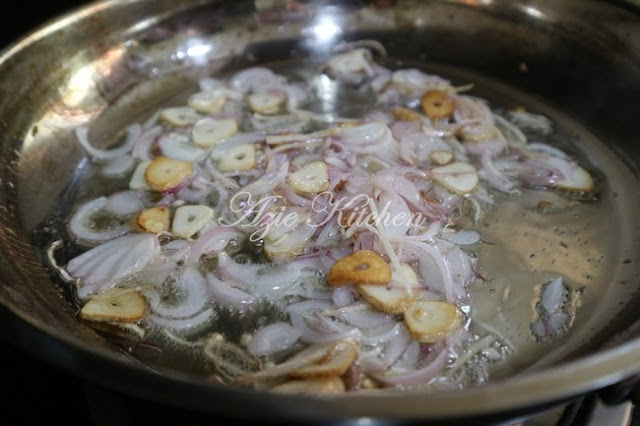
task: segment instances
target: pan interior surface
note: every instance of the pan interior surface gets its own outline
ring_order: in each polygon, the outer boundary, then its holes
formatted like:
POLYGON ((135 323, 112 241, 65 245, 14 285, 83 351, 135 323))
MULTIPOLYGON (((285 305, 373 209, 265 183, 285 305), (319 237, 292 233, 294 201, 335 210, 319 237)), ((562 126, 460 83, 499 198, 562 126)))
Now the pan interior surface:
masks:
MULTIPOLYGON (((474 2, 474 7, 455 2, 401 2, 395 8, 336 5, 315 8, 313 14, 260 7, 261 2, 239 2, 236 8, 216 2, 203 6, 194 1, 176 9, 161 1, 148 12, 140 9, 145 2, 134 2, 132 14, 118 27, 105 27, 106 45, 88 44, 77 35, 88 24, 77 16, 70 34, 45 33, 22 46, 22 51, 6 53, 1 72, 15 79, 21 69, 20 55, 27 55, 33 66, 49 72, 41 80, 34 75, 17 86, 26 94, 24 103, 3 101, 3 173, 2 206, 8 213, 2 220, 3 284, 0 293, 3 304, 30 323, 81 350, 97 352, 106 359, 145 368, 75 319, 73 309, 61 295, 38 253, 63 231, 62 222, 74 203, 96 190, 86 188, 78 195, 76 181, 86 175, 89 166, 73 137, 73 127, 88 124, 105 146, 112 142, 117 132, 130 123, 142 120, 159 107, 183 101, 201 76, 216 75, 252 65, 264 65, 304 74, 301 69, 317 70, 340 40, 374 39, 382 43, 389 53, 388 63, 395 68, 411 66, 452 79, 455 84, 475 83, 471 94, 488 99, 493 107, 512 108, 521 106, 550 118, 555 125, 552 143, 569 152, 598 179, 598 200, 581 203, 551 191, 528 191, 519 198, 503 197, 478 228, 487 243, 475 248, 484 282, 476 282, 471 289, 475 332, 481 335, 490 329, 511 346, 509 361, 495 365, 490 392, 517 375, 533 375, 551 366, 594 356, 606 364, 606 349, 632 340, 636 331, 640 257, 640 226, 636 218, 640 196, 637 166, 640 152, 633 140, 640 126, 627 116, 638 111, 633 96, 640 93, 640 62, 636 56, 611 54, 611 45, 630 50, 638 35, 620 24, 614 32, 606 18, 622 24, 639 19, 634 13, 592 1, 581 13, 607 12, 591 38, 577 38, 581 24, 563 14, 578 2, 531 2, 531 10, 499 2, 474 2), (561 274, 570 288, 571 326, 566 333, 541 343, 531 335, 542 285, 561 274), (35 52, 69 39, 78 47, 64 63, 35 58, 35 52), (356 29, 327 40, 309 30, 329 22, 356 29), (539 202, 550 202, 558 208, 541 212, 539 202), (204 57, 187 53, 195 46, 203 46, 204 57), (9 107, 16 117, 7 122, 9 107)), ((92 12, 101 23, 126 14, 126 6, 101 2, 92 12)), ((333 91, 318 108, 343 113, 354 109, 340 91, 333 91)), ((544 386, 530 388, 544 402, 544 386)), ((593 379, 591 386, 607 384, 593 379)), ((601 370, 615 372, 614 365, 601 370)), ((429 415, 424 407, 419 415, 429 415)))

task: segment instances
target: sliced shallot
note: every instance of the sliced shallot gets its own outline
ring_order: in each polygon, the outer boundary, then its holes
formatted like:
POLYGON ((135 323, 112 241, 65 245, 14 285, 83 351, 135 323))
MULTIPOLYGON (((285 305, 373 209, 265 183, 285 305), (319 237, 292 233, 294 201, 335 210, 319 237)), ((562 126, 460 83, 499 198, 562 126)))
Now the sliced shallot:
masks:
POLYGON ((151 234, 133 234, 120 237, 107 242, 92 249, 71 260, 67 266, 67 272, 77 280, 78 297, 84 298, 93 292, 110 285, 114 284, 124 277, 143 270, 160 252, 160 246, 156 237, 151 234))
POLYGON ((254 355, 267 355, 292 348, 295 344, 301 335, 299 331, 289 324, 284 322, 276 322, 260 329, 255 333, 249 343, 247 348, 249 352, 254 355))
POLYGON ((91 157, 95 161, 100 161, 111 160, 122 156, 131 151, 135 144, 142 134, 142 127, 138 124, 130 125, 126 130, 126 137, 124 142, 121 146, 108 150, 104 150, 96 148, 90 143, 88 136, 89 131, 87 127, 76 127, 76 135, 80 144, 91 157))

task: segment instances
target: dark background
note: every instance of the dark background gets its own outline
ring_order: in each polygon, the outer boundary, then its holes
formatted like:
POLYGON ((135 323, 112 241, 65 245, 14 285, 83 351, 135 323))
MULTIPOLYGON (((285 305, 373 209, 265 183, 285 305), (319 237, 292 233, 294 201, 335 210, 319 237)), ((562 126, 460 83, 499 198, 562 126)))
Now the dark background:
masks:
MULTIPOLYGON (((4 386, 4 395, 0 402, 1 424, 6 425, 44 424, 93 425, 86 402, 83 383, 73 376, 55 369, 17 348, 10 342, 0 340, 0 362, 2 366, 2 382, 4 386)), ((0 14, 0 47, 4 48, 33 30, 63 13, 88 3, 87 1, 71 0, 40 1, 28 0, 21 0, 10 5, 5 3, 0 14)))
POLYGON ((89 3, 88 1, 72 0, 56 0, 48 1, 21 0, 11 3, 4 3, 0 13, 0 22, 2 22, 0 29, 0 44, 3 48, 8 44, 27 34, 39 26, 61 14, 89 3))

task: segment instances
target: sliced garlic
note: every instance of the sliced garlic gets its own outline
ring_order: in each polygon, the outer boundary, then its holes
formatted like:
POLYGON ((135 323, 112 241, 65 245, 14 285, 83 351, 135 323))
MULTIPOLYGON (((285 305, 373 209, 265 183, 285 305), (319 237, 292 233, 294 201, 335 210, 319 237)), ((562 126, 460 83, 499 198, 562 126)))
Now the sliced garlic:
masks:
POLYGON ((325 191, 329 188, 329 183, 328 168, 325 162, 321 161, 317 161, 306 164, 295 172, 289 175, 288 179, 289 183, 295 190, 306 193, 317 193, 325 191))
POLYGON ((441 166, 446 165, 452 162, 454 158, 453 153, 448 151, 437 150, 430 153, 430 159, 432 163, 441 166))
POLYGON ((289 395, 304 395, 309 396, 328 395, 339 394, 345 392, 345 385, 339 377, 327 377, 325 378, 321 378, 302 380, 291 380, 278 385, 272 388, 271 391, 275 393, 289 395))
POLYGON ((286 95, 282 91, 276 90, 270 90, 270 91, 254 93, 248 96, 248 103, 251 110, 256 113, 265 114, 273 114, 279 111, 286 101, 287 99, 286 95))
POLYGON ((419 294, 413 290, 419 283, 419 279, 415 271, 409 264, 403 263, 400 269, 394 269, 392 273, 391 285, 384 286, 376 285, 360 285, 356 286, 358 291, 371 305, 384 312, 391 315, 403 314, 406 310, 419 294))
POLYGON ((135 223, 138 228, 143 231, 156 234, 167 231, 169 230, 170 220, 170 212, 168 208, 163 206, 159 206, 143 210, 136 216, 135 223))
POLYGON ((371 66, 370 62, 371 54, 367 49, 356 49, 347 53, 336 55, 331 58, 328 63, 328 66, 335 71, 348 74, 359 73, 368 70, 371 66))
POLYGON ((205 118, 195 123, 195 124, 192 130, 192 137, 194 145, 204 148, 209 148, 234 135, 238 130, 238 122, 234 119, 224 119, 216 120, 209 118, 205 118))
POLYGON ((150 188, 145 177, 146 171, 151 162, 152 161, 144 161, 139 163, 134 171, 129 183, 129 189, 136 189, 146 190, 150 188))
POLYGON ((97 295, 91 299, 84 305, 79 314, 80 318, 90 321, 101 322, 129 323, 138 321, 143 318, 147 311, 147 302, 140 292, 119 288, 112 288, 97 295))
POLYGON ((394 117, 399 120, 408 121, 421 121, 424 117, 415 111, 407 108, 397 107, 393 109, 394 117))
POLYGON ((338 376, 342 376, 354 362, 358 356, 358 347, 351 341, 346 340, 337 343, 334 347, 330 349, 326 357, 318 362, 298 369, 289 374, 291 377, 308 379, 313 378, 338 376))
POLYGON ((162 154, 164 156, 178 160, 192 162, 198 162, 204 158, 207 152, 192 145, 188 136, 176 133, 171 133, 168 135, 164 136, 159 139, 158 144, 162 154))
POLYGON ((422 343, 435 343, 441 341, 448 335, 459 328, 463 319, 463 315, 455 305, 445 302, 420 300, 412 303, 405 313, 404 317, 404 321, 410 333, 415 340, 422 343))
POLYGON ((190 238, 203 228, 213 219, 214 213, 213 209, 207 206, 201 205, 186 205, 176 209, 172 225, 172 233, 179 237, 186 238, 190 238))
POLYGON ((152 190, 159 191, 167 191, 177 186, 193 173, 194 170, 193 163, 184 161, 177 160, 166 157, 157 157, 149 164, 144 174, 146 180, 152 190))
POLYGON ((555 187, 561 189, 571 191, 584 192, 588 193, 594 191, 595 187, 594 181, 591 175, 586 170, 579 166, 578 165, 574 172, 571 176, 560 181, 556 183, 555 187))
POLYGON ((161 119, 169 124, 179 127, 183 127, 188 126, 194 123, 202 117, 193 109, 189 107, 170 107, 172 108, 167 108, 161 111, 160 116, 161 119))
POLYGON ((447 118, 454 112, 456 104, 454 98, 446 92, 441 90, 429 90, 421 97, 421 105, 426 115, 433 120, 437 120, 447 118))
POLYGON ((189 106, 199 112, 204 113, 212 113, 219 112, 228 98, 228 93, 223 90, 216 90, 214 91, 207 91, 199 92, 191 96, 188 101, 189 106))
POLYGON ((390 315, 396 315, 404 313, 415 299, 405 288, 386 285, 362 285, 356 285, 357 291, 363 298, 377 309, 390 315))
POLYGON ((328 281, 333 286, 338 286, 348 284, 360 284, 383 285, 387 284, 391 281, 392 277, 391 269, 388 263, 377 253, 369 250, 359 250, 341 259, 334 263, 329 272, 328 281))
POLYGON ((482 142, 494 139, 500 136, 500 132, 498 128, 494 125, 489 123, 481 122, 480 123, 468 124, 462 127, 458 132, 458 133, 462 139, 468 142, 482 142))
POLYGON ((395 268, 392 273, 392 282, 396 283, 405 287, 406 288, 411 288, 417 286, 419 283, 419 279, 414 269, 410 265, 406 263, 402 263, 399 270, 395 268))
POLYGON ((433 180, 440 184, 449 190, 458 193, 469 193, 473 191, 479 183, 479 179, 477 171, 471 164, 462 162, 456 162, 443 166, 437 167, 431 170, 433 180))
POLYGON ((222 154, 218 160, 217 165, 218 170, 222 172, 247 171, 252 169, 256 162, 256 156, 254 144, 243 144, 229 149, 222 154))
MULTIPOLYGON (((301 134, 291 133, 272 135, 268 135, 265 140, 267 144, 272 145, 284 144, 304 140, 325 138, 339 133, 340 129, 335 127, 330 127, 332 128, 324 129, 319 131, 306 134, 301 134)), ((346 122, 341 128, 345 128, 349 126, 346 122)))

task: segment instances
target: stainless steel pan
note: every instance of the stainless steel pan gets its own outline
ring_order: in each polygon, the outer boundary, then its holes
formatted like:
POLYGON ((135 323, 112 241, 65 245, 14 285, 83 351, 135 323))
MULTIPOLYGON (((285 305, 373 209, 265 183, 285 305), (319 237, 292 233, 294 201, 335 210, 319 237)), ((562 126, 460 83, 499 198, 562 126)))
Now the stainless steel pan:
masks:
MULTIPOLYGON (((640 5, 636 2, 581 0, 535 0, 515 2, 505 0, 395 1, 295 1, 135 0, 99 2, 55 21, 5 50, 0 58, 0 246, 0 300, 4 335, 41 357, 99 383, 137 396, 208 412, 253 419, 290 419, 391 418, 399 420, 494 419, 531 411, 605 387, 640 372, 639 306, 640 300, 640 183, 638 177, 640 154, 640 5), (599 171, 603 207, 595 230, 579 218, 573 226, 583 228, 584 238, 602 239, 603 261, 595 270, 579 249, 565 257, 564 268, 590 277, 570 332, 544 349, 543 357, 530 341, 516 357, 515 367, 489 384, 470 389, 432 394, 395 394, 321 399, 278 396, 232 389, 174 371, 159 372, 135 360, 80 322, 44 264, 39 247, 47 242, 46 222, 55 205, 70 206, 64 198, 84 158, 71 133, 74 126, 89 122, 108 144, 108 133, 138 119, 164 101, 193 86, 198 76, 235 67, 284 59, 327 56, 336 42, 366 38, 382 41, 393 59, 423 64, 480 82, 480 87, 499 87, 497 102, 512 102, 519 97, 562 123, 567 136, 579 141, 575 152, 599 171)), ((513 239, 511 251, 523 256, 543 243, 521 237, 513 239)), ((518 305, 510 309, 513 321, 519 322, 518 305)), ((565 253, 557 249, 548 256, 561 258, 565 253)))

